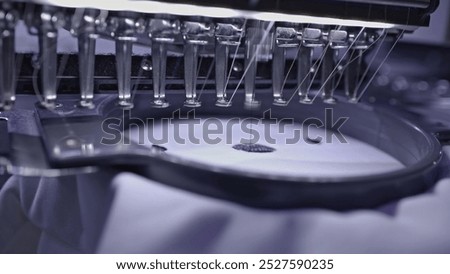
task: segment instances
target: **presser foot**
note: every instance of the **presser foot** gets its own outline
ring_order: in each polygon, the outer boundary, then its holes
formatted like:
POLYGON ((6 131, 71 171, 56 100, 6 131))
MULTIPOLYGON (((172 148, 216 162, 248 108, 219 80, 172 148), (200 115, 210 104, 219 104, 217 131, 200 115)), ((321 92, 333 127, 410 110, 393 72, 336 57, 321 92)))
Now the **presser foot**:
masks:
POLYGON ((153 108, 166 108, 170 106, 170 103, 163 99, 157 99, 150 102, 150 106, 153 108))
POLYGON ((219 99, 218 99, 215 104, 218 107, 230 107, 232 106, 232 102, 223 98, 219 99))

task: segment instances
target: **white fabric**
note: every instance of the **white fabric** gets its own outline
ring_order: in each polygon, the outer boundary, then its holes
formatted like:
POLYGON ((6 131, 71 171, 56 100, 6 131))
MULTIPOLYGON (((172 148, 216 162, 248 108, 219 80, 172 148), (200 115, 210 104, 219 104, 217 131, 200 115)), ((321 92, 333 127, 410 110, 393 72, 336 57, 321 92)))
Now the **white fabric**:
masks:
POLYGON ((171 188, 131 174, 124 173, 116 175, 106 171, 100 174, 54 179, 12 177, 0 191, 0 252, 28 252, 57 253, 61 252, 138 253, 350 253, 446 253, 450 252, 450 179, 441 179, 430 192, 407 198, 379 209, 369 210, 357 210, 344 213, 318 209, 305 209, 278 211, 253 209, 171 188))
POLYGON ((251 134, 241 128, 249 125, 242 121, 236 121, 236 125, 230 124, 230 119, 197 118, 196 124, 178 126, 176 130, 174 123, 157 123, 144 127, 132 127, 129 132, 125 133, 131 141, 149 147, 153 144, 152 139, 163 140, 163 136, 170 136, 167 141, 162 144, 167 149, 166 153, 186 160, 193 161, 200 164, 248 172, 264 173, 270 175, 284 175, 297 177, 332 178, 373 175, 401 169, 404 165, 390 155, 368 144, 345 135, 345 142, 342 142, 321 128, 303 126, 297 123, 279 124, 270 126, 263 124, 259 120, 251 123, 251 134), (272 153, 250 153, 233 149, 233 145, 249 142, 248 139, 258 138, 254 142, 275 149, 272 153), (307 144, 302 137, 322 140, 321 144, 307 144), (205 134, 206 130, 217 129, 221 125, 219 134, 205 134), (184 142, 177 141, 174 136, 179 136, 184 142), (212 119, 216 122, 212 125, 207 123, 212 119), (327 134, 332 137, 331 141, 327 141, 327 134), (270 131, 271 135, 266 135, 266 131, 270 131), (196 143, 194 137, 199 141, 196 143), (148 137, 153 135, 153 139, 148 137), (210 142, 215 139, 215 143, 210 142))

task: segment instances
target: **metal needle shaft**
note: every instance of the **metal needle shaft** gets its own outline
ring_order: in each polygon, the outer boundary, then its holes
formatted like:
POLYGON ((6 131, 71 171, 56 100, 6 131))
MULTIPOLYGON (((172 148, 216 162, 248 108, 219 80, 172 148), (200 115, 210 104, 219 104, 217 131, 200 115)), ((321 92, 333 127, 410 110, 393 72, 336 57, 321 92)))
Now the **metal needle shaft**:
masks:
POLYGON ((116 42, 116 64, 118 85, 119 99, 119 105, 128 108, 134 107, 131 99, 131 70, 132 52, 133 42, 128 39, 117 39, 116 42))
POLYGON ((186 100, 184 105, 188 107, 198 107, 202 104, 197 100, 196 87, 197 80, 198 60, 198 45, 193 44, 189 43, 186 43, 184 49, 184 56, 185 82, 186 100))
POLYGON ((283 87, 285 75, 285 66, 286 60, 285 53, 285 49, 278 46, 275 46, 274 48, 272 66, 272 72, 273 90, 274 104, 284 106, 286 102, 283 97, 283 87))
POLYGON ((350 56, 350 58, 355 58, 355 60, 349 60, 352 61, 348 65, 345 72, 345 91, 348 98, 351 102, 357 101, 357 88, 360 76, 361 66, 362 68, 363 54, 363 50, 355 49, 350 56))
POLYGON ((326 103, 332 104, 336 102, 333 96, 334 91, 333 82, 331 75, 333 72, 335 64, 334 63, 335 50, 329 47, 324 49, 326 52, 324 53, 324 57, 322 65, 322 88, 321 92, 322 92, 323 101, 326 103))
POLYGON ((7 109, 11 108, 15 100, 16 77, 15 50, 15 42, 14 28, 9 30, 3 30, 0 37, 0 60, 2 60, 0 64, 0 109, 7 109))
POLYGON ((215 48, 215 61, 216 89, 216 98, 217 96, 216 106, 225 107, 230 106, 227 98, 226 89, 226 85, 228 74, 228 65, 229 47, 228 45, 224 45, 217 41, 215 48))
POLYGON ((309 88, 311 84, 311 75, 310 73, 312 65, 312 60, 313 48, 309 47, 301 46, 298 55, 298 75, 297 77, 299 86, 298 87, 298 91, 300 99, 300 103, 309 103, 312 101, 309 97, 309 88))
POLYGON ((166 74, 167 50, 166 45, 157 41, 152 41, 152 49, 153 71, 153 80, 154 98, 152 104, 153 107, 160 108, 165 108, 169 106, 169 104, 165 98, 166 74))
POLYGON ((253 45, 252 41, 247 41, 246 45, 245 62, 246 72, 244 81, 245 89, 245 106, 250 108, 256 105, 259 105, 259 102, 255 101, 255 85, 257 69, 257 62, 258 64, 257 55, 257 47, 253 45))
POLYGON ((82 33, 78 36, 79 62, 79 70, 80 84, 81 98, 80 105, 83 107, 93 107, 94 89, 95 60, 96 39, 91 33, 82 33))
POLYGON ((41 85, 43 97, 43 105, 48 108, 53 108, 56 106, 55 102, 57 98, 57 36, 58 34, 56 30, 42 30, 39 36, 40 54, 41 68, 40 72, 41 74, 41 85))

